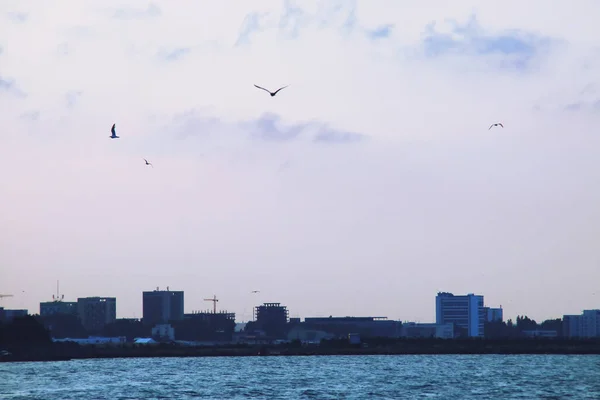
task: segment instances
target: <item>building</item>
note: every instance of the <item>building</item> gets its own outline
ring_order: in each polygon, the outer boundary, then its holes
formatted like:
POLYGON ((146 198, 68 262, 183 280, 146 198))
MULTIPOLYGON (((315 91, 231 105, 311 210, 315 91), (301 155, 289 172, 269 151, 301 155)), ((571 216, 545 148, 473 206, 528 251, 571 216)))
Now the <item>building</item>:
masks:
POLYGON ((526 330, 522 331, 522 334, 526 337, 537 337, 554 338, 558 336, 558 332, 555 330, 546 330, 538 329, 536 330, 526 330))
POLYGON ((92 333, 101 331, 105 325, 113 323, 116 321, 116 298, 112 297, 89 297, 85 298, 77 298, 77 306, 78 314, 83 326, 87 331, 92 333))
POLYGON ((484 326, 487 316, 484 306, 484 297, 481 295, 470 294, 464 295, 456 295, 446 292, 439 292, 436 297, 436 324, 441 325, 449 323, 453 323, 455 327, 465 335, 469 337, 484 337, 484 326))
POLYGON ((0 322, 5 323, 9 323, 15 318, 28 316, 28 310, 24 309, 6 309, 2 307, 0 307, 0 322))
POLYGON ((500 308, 484 307, 486 315, 486 322, 493 322, 497 321, 502 322, 503 320, 503 311, 501 307, 500 308))
POLYGON ((582 314, 581 323, 581 328, 582 336, 588 338, 596 337, 600 337, 600 309, 596 309, 592 310, 584 310, 582 314))
POLYGON ((175 341, 175 331, 173 327, 169 324, 158 324, 152 328, 151 334, 153 339, 160 341, 175 341))
POLYGON ((170 291, 167 286, 167 290, 159 290, 159 288, 153 291, 143 291, 143 320, 144 324, 152 326, 159 324, 164 324, 173 321, 179 321, 184 319, 184 291, 170 291))
POLYGON ((53 300, 55 301, 40 302, 40 316, 44 317, 45 316, 60 314, 77 315, 77 302, 66 302, 59 300, 53 300))
POLYGON ((581 324, 582 315, 564 315, 563 318, 562 330, 563 328, 562 337, 572 338, 581 337, 582 335, 581 328, 582 322, 581 324))
POLYGON ((578 315, 563 315, 563 336, 573 338, 581 337, 582 338, 595 338, 600 337, 600 309, 595 309, 591 310, 583 310, 582 314, 578 315))
POLYGON ((450 339, 454 338, 454 325, 451 323, 442 324, 426 323, 404 322, 401 327, 401 331, 400 336, 410 338, 433 338, 450 339))
POLYGON ((351 333, 357 333, 364 337, 396 337, 400 336, 401 323, 398 321, 389 320, 385 317, 331 317, 306 317, 302 326, 308 329, 319 330, 334 334, 338 337, 346 337, 351 333))
POLYGON ((255 319, 256 321, 254 325, 256 329, 264 331, 269 336, 280 338, 286 337, 288 318, 288 311, 286 306, 283 306, 278 303, 264 303, 263 305, 255 307, 255 319))

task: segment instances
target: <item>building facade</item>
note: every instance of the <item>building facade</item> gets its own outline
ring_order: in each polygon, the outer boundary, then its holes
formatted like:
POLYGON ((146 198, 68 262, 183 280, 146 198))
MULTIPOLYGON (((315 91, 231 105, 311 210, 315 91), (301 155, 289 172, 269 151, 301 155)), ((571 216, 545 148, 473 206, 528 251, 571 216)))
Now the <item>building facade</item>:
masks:
POLYGON ((85 298, 77 298, 77 312, 84 328, 91 333, 99 332, 108 324, 114 323, 116 320, 116 298, 112 297, 89 297, 85 298))
POLYGON ((600 337, 600 309, 594 309, 592 310, 583 310, 582 314, 578 315, 563 315, 563 336, 573 338, 595 338, 600 337))
POLYGON ((264 331, 267 335, 279 338, 285 337, 287 329, 288 317, 288 311, 286 306, 283 306, 279 303, 264 303, 264 304, 255 308, 256 327, 260 330, 264 331))
POLYGON ((9 323, 15 318, 24 317, 28 315, 28 310, 24 309, 6 309, 2 307, 0 307, 0 322, 5 323, 9 323))
POLYGON ((157 288, 155 291, 143 291, 143 320, 144 324, 153 326, 157 324, 164 324, 173 321, 179 321, 184 319, 184 291, 178 291, 160 290, 157 288))
POLYGON ((40 302, 40 316, 46 316, 58 314, 78 315, 77 302, 66 302, 59 300, 54 300, 56 301, 40 302))
POLYGON ((443 324, 427 323, 403 322, 401 328, 401 337, 414 338, 431 338, 450 339, 454 338, 454 325, 450 323, 443 324))
POLYGON ((470 294, 464 295, 456 295, 446 292, 439 292, 436 297, 436 324, 441 325, 452 323, 456 328, 460 328, 469 337, 484 337, 484 325, 487 318, 487 314, 484 305, 484 297, 481 295, 470 294))
POLYGON ((500 308, 484 307, 485 308, 486 318, 486 322, 493 322, 497 321, 502 322, 503 320, 503 311, 501 307, 500 308))

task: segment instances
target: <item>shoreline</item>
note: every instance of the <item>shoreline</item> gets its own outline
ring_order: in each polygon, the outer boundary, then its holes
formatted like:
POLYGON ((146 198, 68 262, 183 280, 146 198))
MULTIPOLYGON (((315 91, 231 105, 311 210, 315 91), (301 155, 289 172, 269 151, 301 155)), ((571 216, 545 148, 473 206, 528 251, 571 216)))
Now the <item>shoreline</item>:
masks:
POLYGON ((162 344, 150 346, 135 346, 131 345, 113 346, 82 346, 72 343, 66 343, 36 346, 32 347, 28 346, 13 349, 10 355, 0 357, 0 362, 33 362, 115 358, 204 357, 245 357, 268 356, 336 356, 401 355, 600 355, 600 340, 572 341, 535 339, 523 341, 519 340, 493 341, 484 340, 458 341, 415 340, 381 344, 353 345, 341 343, 306 346, 274 345, 225 345, 210 347, 188 347, 177 345, 162 344))

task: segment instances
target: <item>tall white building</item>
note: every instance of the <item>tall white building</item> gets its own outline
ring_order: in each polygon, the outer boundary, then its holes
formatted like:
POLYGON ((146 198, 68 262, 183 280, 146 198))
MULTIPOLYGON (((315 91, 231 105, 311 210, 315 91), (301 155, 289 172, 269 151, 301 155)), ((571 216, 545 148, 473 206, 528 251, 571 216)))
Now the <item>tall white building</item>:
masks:
POLYGON ((464 295, 456 295, 446 292, 439 292, 436 297, 436 324, 441 325, 449 323, 453 323, 457 327, 465 329, 469 337, 484 337, 484 324, 487 318, 487 313, 484 304, 484 297, 481 295, 470 294, 464 295))

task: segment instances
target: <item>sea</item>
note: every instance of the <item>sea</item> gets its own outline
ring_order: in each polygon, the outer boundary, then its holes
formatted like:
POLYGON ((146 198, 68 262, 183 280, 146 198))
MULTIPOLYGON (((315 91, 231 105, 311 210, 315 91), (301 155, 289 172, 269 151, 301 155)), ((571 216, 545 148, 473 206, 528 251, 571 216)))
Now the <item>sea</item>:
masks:
POLYGON ((42 400, 95 399, 355 399, 549 399, 600 399, 600 356, 523 355, 395 355, 391 356, 304 356, 169 358, 99 359, 53 362, 28 362, 0 363, 0 399, 38 399, 42 400))

